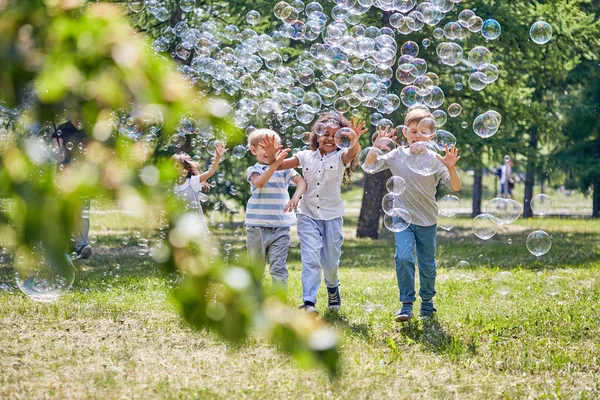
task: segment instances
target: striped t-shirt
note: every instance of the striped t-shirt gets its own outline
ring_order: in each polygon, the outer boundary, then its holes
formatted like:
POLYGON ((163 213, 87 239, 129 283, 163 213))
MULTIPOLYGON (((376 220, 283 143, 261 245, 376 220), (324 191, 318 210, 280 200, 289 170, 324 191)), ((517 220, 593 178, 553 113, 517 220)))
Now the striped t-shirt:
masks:
MULTIPOLYGON (((290 182, 299 174, 295 171, 291 169, 290 170, 276 171, 263 188, 259 188, 251 184, 251 196, 246 207, 246 226, 275 227, 289 227, 296 224, 296 216, 294 212, 283 212, 284 208, 290 200, 288 189, 290 182)), ((257 163, 247 169, 247 179, 251 183, 251 179, 254 174, 263 174, 270 166, 257 163)))

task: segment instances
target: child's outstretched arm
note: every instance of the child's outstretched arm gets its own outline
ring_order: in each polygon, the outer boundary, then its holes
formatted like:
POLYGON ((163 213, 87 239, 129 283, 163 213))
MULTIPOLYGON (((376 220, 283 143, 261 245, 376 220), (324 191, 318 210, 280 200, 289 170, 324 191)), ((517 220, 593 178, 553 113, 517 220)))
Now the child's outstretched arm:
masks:
POLYGON ((453 191, 460 191, 462 187, 462 182, 460 177, 457 171, 455 166, 457 162, 461 158, 458 154, 458 148, 457 150, 453 144, 449 149, 446 144, 445 147, 446 155, 442 158, 439 154, 437 157, 447 168, 449 172, 450 176, 450 186, 453 191))
MULTIPOLYGON (((275 145, 275 139, 268 136, 268 135, 263 138, 259 144, 260 147, 264 148, 268 155, 272 164, 277 157, 277 153, 284 147, 280 145, 275 145)), ((295 168, 299 166, 299 161, 297 157, 292 157, 282 161, 276 170, 283 170, 295 168)))
POLYGON ((272 162, 264 173, 259 175, 258 173, 253 174, 250 180, 254 186, 260 188, 264 187, 269 180, 272 176, 275 171, 279 169, 278 167, 282 164, 289 153, 290 149, 286 149, 280 151, 275 160, 272 162))
POLYGON ((215 148, 216 153, 214 162, 211 165, 208 171, 199 175, 200 182, 204 182, 214 175, 217 169, 217 168, 221 161, 223 156, 228 150, 220 141, 215 148))
POLYGON ((366 124, 367 123, 360 118, 351 118, 350 128, 357 134, 357 138, 356 142, 353 147, 348 150, 347 152, 342 155, 342 163, 346 164, 350 163, 356 155, 360 146, 359 144, 359 140, 362 135, 368 131, 365 127, 366 124))
POLYGON ((305 181, 299 174, 291 180, 296 184, 296 189, 294 195, 285 207, 283 212, 290 212, 296 209, 299 201, 305 191, 307 186, 305 181))

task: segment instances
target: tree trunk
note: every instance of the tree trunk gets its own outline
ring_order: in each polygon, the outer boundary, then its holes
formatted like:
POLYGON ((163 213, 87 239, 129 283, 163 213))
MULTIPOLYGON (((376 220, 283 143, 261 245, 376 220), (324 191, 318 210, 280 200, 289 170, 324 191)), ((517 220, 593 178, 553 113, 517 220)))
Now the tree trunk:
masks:
POLYGON ((471 217, 474 218, 481 213, 481 208, 483 188, 483 170, 480 168, 475 168, 474 173, 473 193, 472 198, 472 210, 471 217))
POLYGON ((536 164, 536 156, 538 141, 538 130, 537 125, 533 125, 530 131, 530 136, 528 154, 524 196, 523 213, 523 218, 531 218, 533 214, 531 207, 531 200, 533 197, 534 186, 535 182, 536 164))
POLYGON ((593 186, 593 207, 592 218, 596 218, 594 219, 600 218, 600 182, 596 182, 593 186))
POLYGON ((357 232, 357 237, 368 237, 374 239, 378 238, 379 221, 382 214, 382 199, 386 192, 386 183, 391 175, 391 171, 387 170, 376 174, 370 175, 365 175, 364 192, 362 200, 357 232))

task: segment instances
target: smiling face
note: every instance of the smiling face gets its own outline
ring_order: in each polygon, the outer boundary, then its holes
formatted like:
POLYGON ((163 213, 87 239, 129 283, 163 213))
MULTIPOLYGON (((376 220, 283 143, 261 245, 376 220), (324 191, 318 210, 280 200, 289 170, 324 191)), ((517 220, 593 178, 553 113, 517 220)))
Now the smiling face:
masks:
POLYGON ((269 156, 267 152, 263 147, 259 146, 251 146, 250 148, 251 152, 256 158, 259 163, 266 165, 270 165, 270 161, 269 156))
POLYGON ((330 153, 338 149, 335 143, 335 135, 340 128, 338 126, 334 127, 333 124, 329 124, 326 131, 323 135, 317 136, 317 140, 319 147, 320 153, 325 154, 330 153))

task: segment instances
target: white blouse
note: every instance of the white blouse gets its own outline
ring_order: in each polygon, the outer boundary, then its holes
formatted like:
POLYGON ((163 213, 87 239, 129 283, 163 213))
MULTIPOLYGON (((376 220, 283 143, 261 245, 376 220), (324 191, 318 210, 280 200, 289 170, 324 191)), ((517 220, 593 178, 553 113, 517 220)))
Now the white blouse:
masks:
POLYGON ((299 161, 299 166, 308 187, 298 205, 298 214, 304 214, 316 220, 331 220, 343 216, 345 212, 343 202, 341 198, 341 187, 344 175, 347 165, 343 164, 342 157, 347 151, 337 150, 330 153, 322 154, 318 149, 314 151, 310 150, 299 151, 295 156, 299 161))

